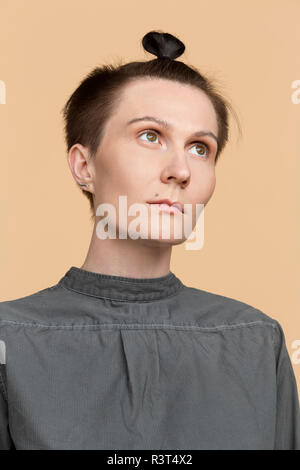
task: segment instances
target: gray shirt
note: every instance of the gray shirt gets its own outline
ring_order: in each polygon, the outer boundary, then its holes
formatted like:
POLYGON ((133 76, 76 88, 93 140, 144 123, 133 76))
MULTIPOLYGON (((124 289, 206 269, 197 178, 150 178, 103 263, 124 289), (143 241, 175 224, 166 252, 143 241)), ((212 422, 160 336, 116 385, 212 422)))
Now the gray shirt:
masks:
POLYGON ((184 285, 173 273, 158 278, 140 279, 94 273, 72 266, 55 285, 24 297, 0 303, 0 449, 201 449, 300 449, 300 417, 297 387, 282 328, 276 320, 244 302, 184 285))

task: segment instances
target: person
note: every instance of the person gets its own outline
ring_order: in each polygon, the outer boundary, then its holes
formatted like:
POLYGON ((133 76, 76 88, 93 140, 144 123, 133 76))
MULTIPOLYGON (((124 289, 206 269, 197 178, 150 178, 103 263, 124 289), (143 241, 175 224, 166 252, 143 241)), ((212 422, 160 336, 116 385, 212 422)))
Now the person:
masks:
POLYGON ((196 206, 205 207, 214 192, 216 162, 228 139, 230 104, 218 92, 212 83, 195 68, 177 60, 186 47, 176 36, 159 31, 151 31, 142 38, 144 49, 157 57, 153 60, 95 68, 80 84, 63 107, 69 166, 74 179, 89 201, 94 223, 94 228, 86 259, 81 267, 71 266, 56 284, 24 297, 0 302, 0 449, 216 449, 300 449, 300 423, 297 387, 282 328, 278 321, 257 308, 242 301, 185 285, 170 269, 171 248, 187 240, 198 219, 196 206), (139 205, 141 216, 136 220, 135 204, 139 205), (124 200, 130 209, 124 216, 124 200))

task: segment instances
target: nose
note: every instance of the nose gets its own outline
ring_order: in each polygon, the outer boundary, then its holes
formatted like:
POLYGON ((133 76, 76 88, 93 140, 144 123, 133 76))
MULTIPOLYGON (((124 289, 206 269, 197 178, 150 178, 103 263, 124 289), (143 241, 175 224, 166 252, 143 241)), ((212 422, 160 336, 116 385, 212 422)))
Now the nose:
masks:
POLYGON ((191 175, 189 166, 187 162, 186 156, 182 153, 177 152, 177 153, 172 152, 172 155, 162 170, 161 175, 161 180, 165 183, 169 183, 171 180, 182 186, 188 185, 191 175))

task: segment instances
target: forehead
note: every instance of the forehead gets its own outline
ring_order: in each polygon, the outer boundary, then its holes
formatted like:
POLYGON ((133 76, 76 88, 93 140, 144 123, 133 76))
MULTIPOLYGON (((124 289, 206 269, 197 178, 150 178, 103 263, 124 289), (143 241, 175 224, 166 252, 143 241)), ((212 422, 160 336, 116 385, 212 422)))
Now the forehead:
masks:
POLYGON ((114 116, 114 121, 124 126, 128 120, 145 115, 150 115, 169 122, 174 125, 174 129, 190 132, 204 128, 217 134, 218 130, 216 114, 212 103, 205 92, 193 86, 165 79, 155 78, 141 78, 133 81, 125 85, 120 95, 120 100, 114 116))

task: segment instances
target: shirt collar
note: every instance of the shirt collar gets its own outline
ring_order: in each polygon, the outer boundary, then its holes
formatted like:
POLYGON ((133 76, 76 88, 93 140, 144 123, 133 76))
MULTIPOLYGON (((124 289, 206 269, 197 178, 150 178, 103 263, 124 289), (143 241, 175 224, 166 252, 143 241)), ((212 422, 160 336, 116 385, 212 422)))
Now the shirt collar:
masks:
POLYGON ((153 278, 132 278, 105 274, 88 271, 84 269, 72 266, 59 281, 59 284, 69 289, 76 291, 80 293, 97 297, 106 298, 124 301, 147 301, 163 299, 175 294, 184 286, 180 279, 176 277, 174 273, 170 271, 167 275, 153 278))

